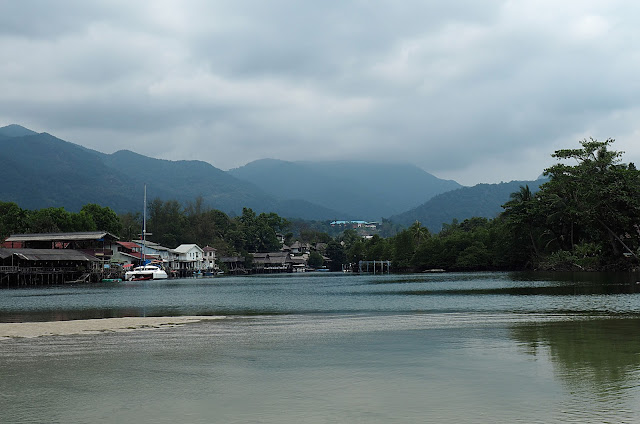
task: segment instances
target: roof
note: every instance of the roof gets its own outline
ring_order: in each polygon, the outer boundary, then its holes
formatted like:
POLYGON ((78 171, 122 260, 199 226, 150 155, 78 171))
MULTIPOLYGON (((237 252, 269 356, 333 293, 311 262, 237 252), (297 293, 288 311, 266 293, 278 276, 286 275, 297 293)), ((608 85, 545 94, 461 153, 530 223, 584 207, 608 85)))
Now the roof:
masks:
POLYGON ((81 232, 59 233, 44 233, 22 234, 13 234, 5 240, 11 242, 49 241, 79 241, 92 240, 99 241, 102 239, 118 240, 118 237, 108 232, 100 231, 96 231, 92 232, 81 232))
POLYGON ((173 249, 171 249, 154 242, 147 240, 136 240, 131 242, 137 246, 135 247, 140 248, 144 246, 148 249, 152 249, 158 251, 169 251, 173 249))
POLYGON ((174 252, 179 253, 186 253, 190 251, 195 248, 202 251, 202 247, 201 249, 197 244, 183 244, 173 249, 174 252))
POLYGON ((207 252, 212 251, 217 251, 217 249, 209 246, 205 246, 203 249, 203 251, 207 252))
POLYGON ((118 241, 117 244, 129 249, 133 250, 134 249, 140 249, 141 247, 141 246, 134 242, 124 242, 118 241))
MULTIPOLYGON (((140 260, 142 259, 142 253, 140 252, 120 252, 121 255, 131 257, 140 260)), ((157 255, 151 254, 146 253, 148 254, 145 254, 145 259, 159 259, 161 258, 157 255)))
POLYGON ((254 263, 259 264, 284 264, 291 261, 291 257, 289 253, 285 252, 270 252, 268 253, 253 253, 252 255, 254 259, 254 263))
POLYGON ((14 254, 21 259, 32 261, 98 261, 98 259, 92 256, 77 250, 67 249, 0 249, 0 258, 7 258, 14 254))

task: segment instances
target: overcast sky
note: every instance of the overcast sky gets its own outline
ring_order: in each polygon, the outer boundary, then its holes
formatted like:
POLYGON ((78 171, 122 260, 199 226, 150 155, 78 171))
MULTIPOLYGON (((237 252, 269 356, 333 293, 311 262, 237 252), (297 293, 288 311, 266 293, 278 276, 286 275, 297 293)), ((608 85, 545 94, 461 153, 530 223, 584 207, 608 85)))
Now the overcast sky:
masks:
POLYGON ((199 159, 225 170, 262 158, 293 160, 358 159, 412 163, 435 175, 469 185, 535 178, 554 161, 549 154, 560 148, 578 147, 580 138, 615 138, 614 149, 625 151, 624 160, 640 163, 640 2, 571 0, 397 1, 283 1, 277 0, 181 1, 43 1, 0 1, 0 126, 16 123, 106 153, 124 149, 163 159, 199 159))

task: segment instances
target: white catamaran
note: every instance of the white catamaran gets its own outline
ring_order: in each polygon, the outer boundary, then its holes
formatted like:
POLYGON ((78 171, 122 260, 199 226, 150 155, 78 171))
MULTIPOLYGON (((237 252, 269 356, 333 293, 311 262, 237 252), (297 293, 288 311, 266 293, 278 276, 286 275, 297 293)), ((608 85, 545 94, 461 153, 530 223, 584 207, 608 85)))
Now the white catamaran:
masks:
POLYGON ((142 241, 143 239, 141 258, 141 266, 136 267, 125 273, 124 279, 128 281, 143 280, 148 280, 167 279, 168 276, 165 270, 158 266, 150 264, 146 264, 145 250, 146 248, 146 235, 151 233, 146 232, 146 207, 147 203, 146 188, 146 183, 144 186, 144 195, 143 218, 142 241))

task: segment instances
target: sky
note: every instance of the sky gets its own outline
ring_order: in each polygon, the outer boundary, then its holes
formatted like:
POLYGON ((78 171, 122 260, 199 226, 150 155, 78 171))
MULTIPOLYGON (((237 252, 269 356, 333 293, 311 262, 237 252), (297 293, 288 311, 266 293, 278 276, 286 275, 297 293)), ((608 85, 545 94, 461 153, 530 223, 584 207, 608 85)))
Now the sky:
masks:
POLYGON ((640 3, 629 1, 554 0, 414 1, 285 0, 73 1, 0 1, 0 126, 16 124, 106 153, 127 149, 152 157, 174 160, 203 160, 224 171, 264 157, 286 160, 357 160, 411 163, 434 175, 468 185, 535 179, 555 160, 550 156, 557 149, 579 147, 579 140, 615 138, 614 150, 624 151, 623 162, 640 162, 640 3))

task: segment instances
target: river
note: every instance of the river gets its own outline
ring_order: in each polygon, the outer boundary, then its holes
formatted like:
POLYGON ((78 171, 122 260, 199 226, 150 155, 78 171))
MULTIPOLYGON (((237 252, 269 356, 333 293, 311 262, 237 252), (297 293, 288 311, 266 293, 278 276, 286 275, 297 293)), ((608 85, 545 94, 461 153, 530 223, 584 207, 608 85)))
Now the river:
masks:
POLYGON ((0 323, 104 319, 123 317, 220 317, 176 326, 120 331, 103 330, 76 334, 0 338, 0 423, 176 423, 603 423, 637 423, 640 409, 640 276, 631 274, 459 273, 404 275, 349 275, 329 273, 114 283, 0 290, 0 323))

